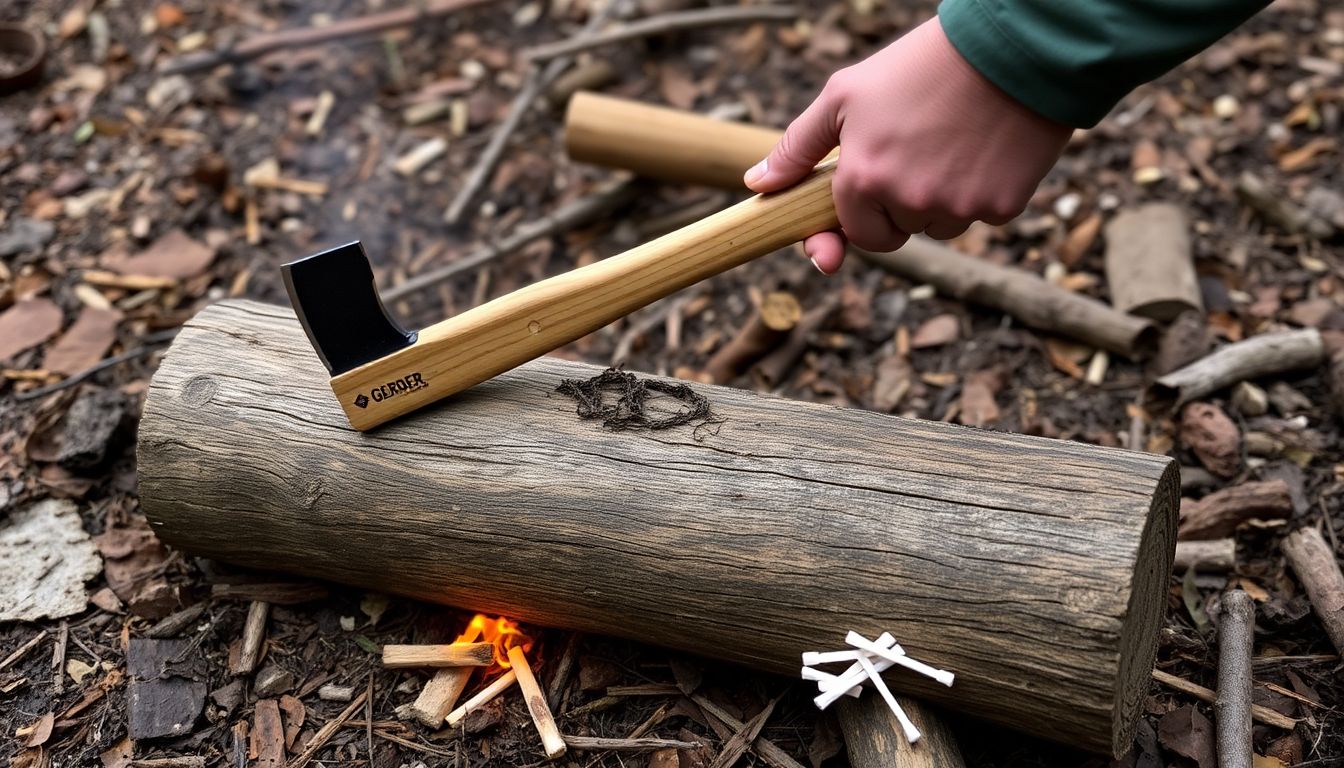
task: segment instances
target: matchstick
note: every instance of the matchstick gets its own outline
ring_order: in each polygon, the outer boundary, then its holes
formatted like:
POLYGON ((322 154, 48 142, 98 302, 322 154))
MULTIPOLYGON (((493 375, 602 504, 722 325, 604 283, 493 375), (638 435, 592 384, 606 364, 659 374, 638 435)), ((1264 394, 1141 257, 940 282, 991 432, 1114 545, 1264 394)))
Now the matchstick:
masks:
POLYGON ((565 754, 568 746, 559 731, 545 697, 520 646, 514 646, 508 650, 508 658, 533 720, 542 741, 546 757, 553 760, 565 754))
MULTIPOLYGON (((818 691, 824 693, 839 684, 842 676, 832 674, 809 667, 803 666, 801 670, 801 679, 818 682, 818 691)), ((845 695, 857 698, 860 694, 860 686, 851 686, 845 690, 845 695)))
POLYGON ((442 668, 457 667, 482 667, 491 665, 494 660, 492 643, 454 643, 445 645, 387 645, 383 647, 382 664, 388 668, 403 668, 426 667, 442 668))
MULTIPOLYGON (((819 709, 824 709, 834 703, 843 695, 848 695, 850 691, 857 691, 865 675, 865 671, 859 662, 855 661, 845 672, 838 676, 838 680, 832 685, 828 685, 823 689, 819 686, 822 691, 820 695, 814 698, 814 702, 819 709)), ((882 648, 897 647, 893 637, 887 632, 878 638, 877 645, 882 648)), ((880 659, 873 664, 880 671, 884 671, 894 664, 886 659, 880 659)))
POLYGON ((921 734, 898 703, 873 663, 865 656, 858 660, 871 680, 894 714, 901 725, 908 743, 913 744, 919 740, 921 734))
POLYGON ((446 721, 449 726, 456 726, 469 714, 500 695, 517 681, 515 670, 510 669, 490 684, 447 715, 446 721))
MULTIPOLYGON (((870 654, 859 650, 842 650, 840 651, 818 652, 812 651, 802 653, 803 665, 810 666, 840 662, 856 662, 861 658, 870 654)), ((898 645, 894 645, 889 648, 895 653, 904 654, 903 649, 898 645)))
POLYGON ((882 648, 855 632, 850 630, 846 638, 847 644, 891 661, 895 664, 927 676, 949 687, 953 685, 955 675, 951 672, 935 668, 904 655, 895 653, 891 650, 882 648))

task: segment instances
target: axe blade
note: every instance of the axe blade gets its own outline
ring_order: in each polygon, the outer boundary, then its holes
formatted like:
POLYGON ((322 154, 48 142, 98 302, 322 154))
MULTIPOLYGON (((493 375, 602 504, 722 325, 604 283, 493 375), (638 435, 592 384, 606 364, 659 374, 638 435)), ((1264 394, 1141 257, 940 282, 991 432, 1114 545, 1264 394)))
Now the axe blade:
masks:
POLYGON ((281 265, 282 276, 295 311, 319 357, 333 377, 409 346, 416 342, 417 332, 404 330, 387 312, 377 292, 373 273, 361 243, 355 241, 281 265))

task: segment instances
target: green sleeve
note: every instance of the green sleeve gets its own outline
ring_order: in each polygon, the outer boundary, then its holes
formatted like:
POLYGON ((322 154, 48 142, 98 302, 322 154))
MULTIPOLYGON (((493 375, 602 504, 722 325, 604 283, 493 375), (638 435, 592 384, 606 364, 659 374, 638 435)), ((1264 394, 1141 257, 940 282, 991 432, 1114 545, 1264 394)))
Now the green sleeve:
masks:
POLYGON ((972 65, 1004 91, 1042 115, 1065 124, 1080 127, 1094 126, 1125 94, 1198 53, 1269 4, 1267 0, 942 0, 938 10, 941 25, 951 42, 972 65))

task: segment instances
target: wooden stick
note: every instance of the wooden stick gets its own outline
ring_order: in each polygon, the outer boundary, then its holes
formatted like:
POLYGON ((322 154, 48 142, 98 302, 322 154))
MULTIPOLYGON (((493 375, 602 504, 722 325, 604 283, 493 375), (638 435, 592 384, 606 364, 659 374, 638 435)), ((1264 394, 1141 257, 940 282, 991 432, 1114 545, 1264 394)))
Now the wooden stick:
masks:
POLYGON ((796 298, 787 292, 773 292, 766 295, 751 316, 734 337, 711 357, 706 365, 706 372, 714 383, 728 383, 753 363, 775 348, 785 339, 801 318, 801 308, 796 298))
MULTIPOLYGON (((441 726, 461 695, 473 671, 473 667, 440 669, 426 684, 412 706, 411 711, 414 717, 427 727, 436 728, 441 726)), ((456 640, 460 643, 473 643, 482 635, 482 627, 474 620, 456 640)))
MULTIPOLYGON (((1171 674, 1159 669, 1152 669, 1152 675, 1153 679, 1172 688, 1188 694, 1202 701, 1212 704, 1217 700, 1215 691, 1171 674)), ((1251 708, 1252 717, 1255 722, 1291 731, 1296 726, 1297 721, 1276 711, 1260 705, 1253 704, 1251 708)))
POLYGON ((1236 543, 1232 537, 1205 541, 1177 541, 1173 566, 1175 572, 1181 572, 1194 567, 1197 571, 1216 572, 1226 572, 1235 567, 1236 543))
POLYGON ((607 696, 674 696, 683 693, 675 684, 640 684, 639 685, 617 686, 609 686, 605 692, 607 696))
POLYGON ((53 648, 53 654, 51 666, 53 675, 52 682, 52 689, 55 694, 60 694, 64 691, 65 661, 68 646, 69 634, 68 621, 61 620, 53 648))
POLYGON ((1156 409, 1177 408, 1242 381, 1319 366, 1326 358, 1320 333, 1315 328, 1259 335, 1227 346, 1193 363, 1161 377, 1148 389, 1145 399, 1149 406, 1156 409))
POLYGON ((571 632, 566 642, 565 648, 556 666, 548 688, 547 697, 548 703, 553 710, 560 708, 562 696, 571 676, 579 645, 582 635, 577 632, 571 632))
POLYGON ((545 754, 548 759, 554 760, 565 754, 567 747, 565 740, 560 733, 542 690, 535 677, 521 646, 514 646, 508 650, 508 658, 535 726, 541 738, 545 754))
POLYGON ((1283 549, 1292 568, 1305 588, 1315 610, 1335 647, 1344 655, 1344 577, 1336 557, 1320 532, 1314 528, 1301 528, 1288 535, 1283 542, 1283 549))
POLYGON ((638 184, 630 177, 620 177, 604 185, 595 192, 572 202, 540 218, 522 225, 496 243, 488 244, 444 266, 424 273, 381 292, 384 303, 392 303, 416 292, 436 286, 460 274, 514 253, 539 239, 586 225, 634 200, 638 184))
POLYGON ((352 37, 376 34, 394 28, 418 25, 419 22, 484 3, 489 0, 430 0, 412 4, 405 8, 333 22, 324 26, 290 29, 255 35, 228 49, 195 53, 178 57, 167 62, 161 71, 164 75, 187 73, 209 69, 228 63, 240 63, 277 50, 299 48, 352 37))
POLYGON ((215 599, 228 599, 254 601, 263 601, 272 605, 295 605, 325 598, 330 592, 324 585, 309 582, 297 583, 266 583, 214 584, 211 588, 211 597, 215 599))
POLYGON ((1236 188, 1238 196, 1264 218, 1292 234, 1304 234, 1316 239, 1326 239, 1332 236, 1334 227, 1331 223, 1318 217, 1310 211, 1294 203, 1282 192, 1270 189, 1264 181, 1247 170, 1238 177, 1236 188))
POLYGON ((690 742, 657 738, 602 738, 564 735, 563 739, 569 748, 578 751, 640 752, 667 748, 680 749, 695 749, 701 745, 697 742, 690 742))
POLYGON ((0 661, 0 672, 20 660, 30 651, 40 643, 48 634, 48 630, 43 629, 10 654, 2 661, 0 661))
POLYGON ((1188 220, 1182 207, 1168 203, 1151 203, 1135 209, 1122 212, 1106 225, 1105 269, 1113 306, 1122 311, 1168 323, 1184 311, 1202 312, 1202 299, 1194 268, 1188 220))
POLYGON ((1185 540, 1204 540, 1230 536, 1241 524, 1251 519, 1285 519, 1292 515, 1293 504, 1290 490, 1286 482, 1280 479, 1249 482, 1215 491, 1198 500, 1182 499, 1178 538, 1185 540))
POLYGON ((780 698, 776 697, 768 703, 764 709, 754 717, 738 728, 736 732, 723 746, 715 761, 711 764, 710 768, 728 768, 735 764, 738 760, 755 741, 763 727, 771 715, 780 698))
POLYGON ((880 697, 869 695, 860 699, 842 701, 838 707, 838 717, 847 749, 851 768, 964 768, 964 760, 951 730, 933 709, 910 697, 897 697, 899 704, 922 735, 918 744, 914 745, 894 735, 900 726, 891 710, 880 697))
POLYGON ((1252 664, 1255 610, 1253 601, 1247 593, 1239 589, 1226 592, 1222 598, 1223 611, 1218 630, 1219 654, 1218 687, 1214 706, 1218 744, 1217 755, 1219 768, 1252 768, 1253 756, 1251 704, 1252 688, 1252 664))
POLYGON ((289 762, 286 768, 301 768, 311 761, 314 757, 340 729, 346 720, 350 718, 358 708, 362 706, 369 694, 367 688, 353 699, 347 707, 335 718, 326 722, 314 735, 305 748, 295 759, 289 762))
POLYGON ((501 675, 487 686, 448 714, 445 720, 449 726, 456 726, 468 715, 491 701, 517 682, 517 677, 515 669, 510 669, 501 675))
POLYGON ((206 611, 207 603, 202 601, 174 613, 159 621, 145 632, 146 637, 159 639, 173 637, 180 633, 197 620, 206 611))
MULTIPOLYGON (((751 748, 766 762, 774 768, 802 768, 802 765, 792 758, 788 753, 773 742, 766 738, 758 735, 751 744, 751 748)), ((693 693, 690 698, 711 717, 715 718, 734 731, 741 732, 744 727, 744 723, 702 695, 693 693)))
POLYGON ((761 389, 772 389, 782 384, 810 346, 812 337, 823 327, 840 305, 839 297, 833 292, 822 298, 820 305, 804 313, 783 344, 759 360, 752 369, 752 378, 761 389))
POLYGON ((386 668, 461 667, 489 667, 494 661, 493 645, 489 643, 455 643, 443 645, 385 645, 382 649, 382 663, 386 668))
POLYGON ((757 5, 753 6, 725 6, 666 13, 599 32, 525 49, 521 55, 524 60, 535 63, 573 54, 619 42, 712 26, 769 21, 790 21, 796 19, 801 11, 794 6, 757 5))
MULTIPOLYGON (((472 203, 481 188, 490 178, 510 138, 533 103, 571 64, 572 59, 568 57, 557 57, 542 68, 535 66, 530 67, 504 121, 492 134, 490 141, 478 156, 477 161, 467 179, 445 211, 444 222, 450 225, 457 224, 468 206, 472 203)), ((596 7, 582 29, 580 37, 594 33, 603 25, 620 3, 616 2, 607 2, 596 7)))
POLYGON ((244 628, 243 636, 237 664, 231 671, 233 675, 243 675, 250 674, 254 671, 259 660, 264 640, 266 624, 269 611, 269 603, 262 601, 253 601, 249 606, 244 628))

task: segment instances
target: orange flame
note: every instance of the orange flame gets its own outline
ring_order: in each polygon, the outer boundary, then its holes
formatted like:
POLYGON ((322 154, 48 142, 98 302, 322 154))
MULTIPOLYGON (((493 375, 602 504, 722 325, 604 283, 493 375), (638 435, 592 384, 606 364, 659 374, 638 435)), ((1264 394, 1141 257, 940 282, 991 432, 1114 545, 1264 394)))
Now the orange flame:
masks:
POLYGON ((504 617, 491 618, 479 613, 473 617, 466 631, 457 637, 457 642, 487 642, 492 644, 495 664, 500 668, 507 669, 512 665, 507 657, 508 649, 520 645, 525 652, 532 647, 532 639, 521 632, 517 623, 504 617))

